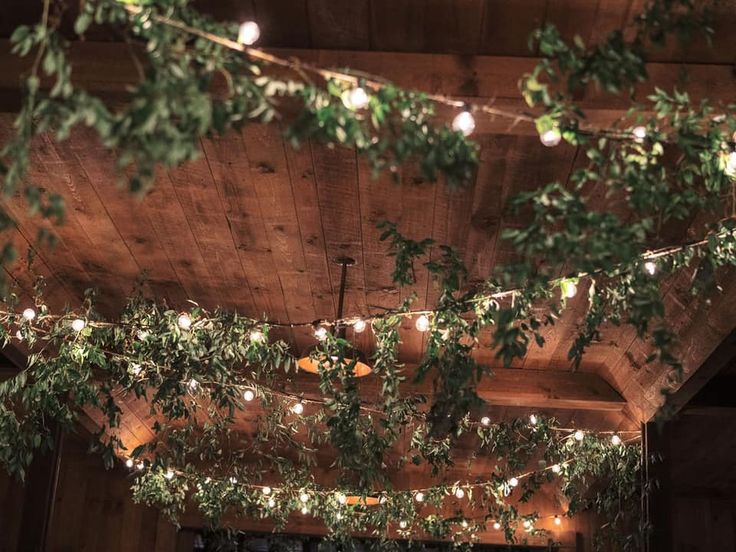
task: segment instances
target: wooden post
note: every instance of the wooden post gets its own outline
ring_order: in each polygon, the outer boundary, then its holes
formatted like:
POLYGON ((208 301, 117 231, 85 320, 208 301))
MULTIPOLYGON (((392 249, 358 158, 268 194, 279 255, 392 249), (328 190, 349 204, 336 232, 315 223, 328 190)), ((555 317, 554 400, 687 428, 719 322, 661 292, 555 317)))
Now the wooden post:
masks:
POLYGON ((671 470, 671 439, 672 427, 669 422, 661 425, 650 422, 644 428, 644 437, 646 460, 646 469, 645 473, 650 487, 650 493, 645 502, 647 519, 652 525, 652 530, 648 540, 646 552, 665 551, 673 550, 673 527, 672 523, 673 513, 671 470))
POLYGON ((63 432, 57 423, 54 428, 54 448, 50 454, 37 456, 33 461, 28 472, 25 487, 25 494, 18 541, 18 550, 33 552, 44 552, 48 549, 48 535, 54 511, 61 459, 63 442, 63 432))

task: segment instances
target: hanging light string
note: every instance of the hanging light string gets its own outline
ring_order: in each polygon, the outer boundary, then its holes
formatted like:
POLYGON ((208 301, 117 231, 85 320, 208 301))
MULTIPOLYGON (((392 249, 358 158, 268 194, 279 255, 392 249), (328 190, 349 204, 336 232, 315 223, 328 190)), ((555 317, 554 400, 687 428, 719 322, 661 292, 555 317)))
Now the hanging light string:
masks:
MULTIPOLYGON (((240 26, 239 40, 230 39, 187 24, 182 21, 159 14, 152 13, 146 14, 146 9, 142 6, 125 3, 124 8, 130 15, 147 15, 157 22, 185 33, 211 42, 227 49, 242 53, 252 59, 294 71, 298 74, 311 73, 319 76, 326 80, 335 80, 354 87, 364 86, 375 91, 380 90, 389 83, 385 78, 361 71, 341 71, 325 68, 293 57, 284 58, 252 46, 261 35, 256 22, 250 21, 245 22, 240 26)), ((452 108, 462 110, 453 123, 453 129, 468 135, 475 129, 472 113, 481 113, 494 117, 509 119, 513 127, 520 122, 535 124, 538 117, 529 112, 505 110, 489 104, 478 104, 440 94, 430 93, 421 91, 423 95, 432 102, 452 108)), ((646 135, 646 128, 641 126, 628 131, 609 128, 600 128, 588 125, 583 120, 578 132, 590 136, 605 136, 620 140, 629 140, 640 143, 646 135)), ((555 146, 561 141, 560 129, 550 129, 541 136, 542 143, 548 146, 555 146)))

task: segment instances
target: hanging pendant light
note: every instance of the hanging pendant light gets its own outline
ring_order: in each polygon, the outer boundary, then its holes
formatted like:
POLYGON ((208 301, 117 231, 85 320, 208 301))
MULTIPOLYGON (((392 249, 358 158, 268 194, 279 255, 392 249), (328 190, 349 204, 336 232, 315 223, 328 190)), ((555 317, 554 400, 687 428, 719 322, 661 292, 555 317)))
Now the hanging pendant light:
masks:
MULTIPOLYGON (((319 348, 319 344, 315 344, 305 350, 297 362, 298 368, 307 372, 317 374, 323 369, 328 369, 337 362, 347 367, 352 367, 353 373, 356 377, 363 377, 368 375, 373 371, 368 364, 365 354, 355 348, 346 351, 343 358, 334 357, 330 358, 319 348)), ((334 332, 337 337, 344 339, 346 331, 346 324, 342 321, 346 283, 347 268, 355 265, 356 261, 349 257, 339 257, 334 261, 341 266, 341 277, 338 303, 337 322, 334 328, 334 332)), ((315 336, 320 329, 324 335, 324 326, 315 323, 315 336)))

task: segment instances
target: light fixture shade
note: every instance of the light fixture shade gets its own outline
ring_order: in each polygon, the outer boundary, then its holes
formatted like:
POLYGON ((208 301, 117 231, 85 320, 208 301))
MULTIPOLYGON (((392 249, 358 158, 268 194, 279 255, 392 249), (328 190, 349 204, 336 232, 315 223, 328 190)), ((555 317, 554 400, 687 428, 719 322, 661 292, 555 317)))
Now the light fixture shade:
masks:
MULTIPOLYGON (((324 352, 314 355, 313 352, 318 348, 314 346, 306 350, 302 356, 298 359, 297 364, 299 369, 314 374, 318 374, 320 370, 320 364, 329 364, 324 352), (325 360, 318 360, 321 355, 325 360)), ((367 364, 367 360, 365 356, 362 352, 355 350, 351 350, 343 360, 348 366, 354 362, 353 371, 355 377, 363 377, 368 375, 372 372, 372 368, 367 364)))

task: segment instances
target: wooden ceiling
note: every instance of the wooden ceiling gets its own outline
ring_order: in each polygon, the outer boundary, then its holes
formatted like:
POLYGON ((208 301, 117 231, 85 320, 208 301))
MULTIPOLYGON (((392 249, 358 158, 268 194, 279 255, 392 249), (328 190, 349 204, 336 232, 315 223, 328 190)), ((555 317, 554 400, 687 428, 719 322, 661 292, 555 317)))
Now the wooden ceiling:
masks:
MULTIPOLYGON (((53 305, 77 304, 85 288, 97 287, 102 311, 114 315, 142 272, 148 294, 184 308, 187 300, 294 323, 334 317, 339 279, 335 257, 348 254, 358 262, 348 273, 346 309, 349 314, 366 314, 397 305, 406 295, 417 293, 419 306, 432 305, 436 294, 425 271, 410 289, 396 290, 391 281, 391 259, 387 257, 374 223, 384 219, 396 221, 401 231, 413 238, 431 237, 459 248, 471 271, 471 281, 483 280, 497 263, 510 259, 511 249, 499 239, 501 229, 520 223, 503 209, 508 197, 554 180, 565 181, 584 156, 573 147, 544 148, 530 127, 486 120, 479 121, 477 138, 481 146, 481 165, 475 181, 469 187, 452 191, 442 183, 425 182, 413 166, 402 167, 403 186, 386 176, 375 179, 354 151, 308 144, 296 152, 283 143, 279 126, 251 126, 242 133, 202 142, 201 159, 176 169, 159 171, 151 193, 136 199, 119 186, 112 159, 88 132, 78 132, 60 145, 46 136, 35 143, 30 178, 48 190, 62 194, 67 203, 67 222, 53 230, 60 240, 55 248, 38 248, 33 270, 47 276, 53 305)), ((542 22, 557 22, 567 37, 576 32, 591 40, 625 24, 642 7, 640 0, 353 0, 255 0, 199 2, 218 17, 257 19, 262 27, 263 45, 333 66, 349 66, 381 74, 406 86, 520 108, 516 79, 536 62, 526 47, 528 32, 542 22)), ((607 328, 602 342, 593 346, 582 367, 584 373, 606 381, 624 397, 628 408, 577 410, 572 402, 559 413, 569 421, 616 428, 647 418, 655 411, 664 374, 660 367, 645 365, 646 349, 629 329, 607 328)), ((694 95, 732 99, 734 35, 727 31, 717 35, 716 48, 708 49, 698 41, 685 50, 672 45, 654 53, 650 69, 655 85, 684 87, 694 95), (683 81, 683 61, 692 75, 683 81)), ((688 274, 666 283, 668 314, 682 336, 687 370, 692 373, 736 323, 736 286, 728 284, 714 305, 692 299, 687 292, 688 274)), ((77 83, 115 97, 136 77, 131 61, 109 36, 91 36, 88 42, 74 45, 77 83)), ((580 293, 550 332, 544 349, 533 348, 512 370, 544 370, 570 378, 567 351, 585 309, 585 293, 580 293)), ((0 144, 10 136, 18 79, 25 65, 10 57, 6 40, 0 50, 0 144)), ((20 196, 3 202, 19 225, 11 236, 21 252, 35 246, 37 233, 46 223, 28 215, 20 196)), ((609 121, 621 115, 622 103, 592 91, 580 99, 596 121, 609 121)), ((407 320, 402 336, 402 359, 417 362, 423 339, 407 320)), ((27 2, 12 2, 14 17, 0 24, 0 36, 7 35, 16 22, 33 17, 27 2)), ((716 27, 728 29, 735 21, 734 1, 722 2, 716 27)), ((540 391, 539 407, 559 408, 559 386, 540 391)), ((282 335, 299 349, 311 344, 311 335, 297 329, 282 335)), ((31 276, 22 262, 9 269, 13 278, 27 291, 31 276)), ((664 236, 669 244, 691 238, 684 226, 664 236)), ((482 347, 477 353, 481 361, 497 367, 492 351, 482 347)), ((362 348, 371 349, 368 331, 360 337, 362 348)), ((506 405, 520 404, 511 390, 506 405)), ((602 208, 614 209, 599 191, 602 208)), ((595 389, 602 381, 580 387, 595 389)))

